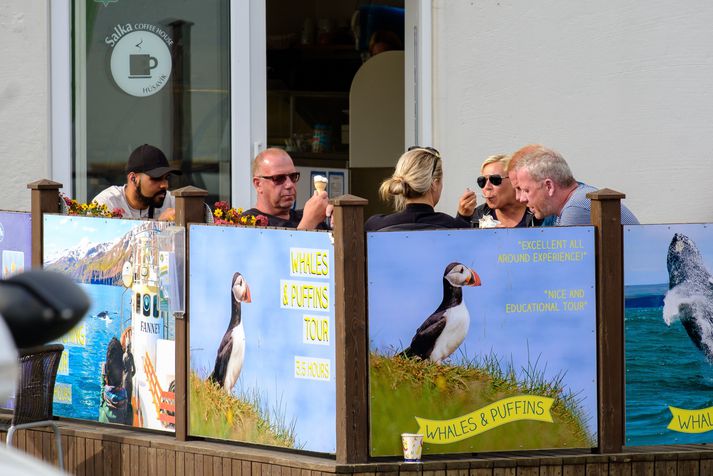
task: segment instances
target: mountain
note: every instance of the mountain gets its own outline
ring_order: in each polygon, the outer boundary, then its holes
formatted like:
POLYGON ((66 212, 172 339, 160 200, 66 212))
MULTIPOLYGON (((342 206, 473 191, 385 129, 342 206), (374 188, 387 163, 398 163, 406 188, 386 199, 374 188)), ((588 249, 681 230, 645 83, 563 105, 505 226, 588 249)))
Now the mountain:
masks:
POLYGON ((161 230, 168 224, 164 222, 146 221, 139 224, 117 240, 96 244, 82 244, 67 250, 55 260, 45 263, 44 268, 60 272, 71 277, 77 282, 86 283, 116 285, 122 285, 121 278, 122 268, 125 262, 132 257, 134 244, 138 244, 136 237, 147 232, 152 234, 161 230))

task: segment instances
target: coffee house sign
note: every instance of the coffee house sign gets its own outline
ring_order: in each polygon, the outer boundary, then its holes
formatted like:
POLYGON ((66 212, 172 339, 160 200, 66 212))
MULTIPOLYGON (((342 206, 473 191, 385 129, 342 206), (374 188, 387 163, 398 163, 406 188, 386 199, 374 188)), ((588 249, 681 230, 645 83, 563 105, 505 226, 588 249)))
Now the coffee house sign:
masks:
POLYGON ((152 95, 161 90, 168 81, 171 73, 172 63, 170 48, 173 44, 173 39, 160 27, 152 24, 144 23, 116 24, 110 34, 105 37, 105 43, 112 49, 110 63, 110 70, 116 85, 127 94, 138 97, 144 97, 152 95))

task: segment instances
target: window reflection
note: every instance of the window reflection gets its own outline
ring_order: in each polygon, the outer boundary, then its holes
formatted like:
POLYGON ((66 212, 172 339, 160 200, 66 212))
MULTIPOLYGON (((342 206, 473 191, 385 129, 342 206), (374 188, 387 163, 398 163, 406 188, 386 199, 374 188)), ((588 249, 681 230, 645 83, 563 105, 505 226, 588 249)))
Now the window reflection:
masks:
POLYGON ((184 175, 172 177, 171 189, 191 185, 208 190, 207 202, 230 199, 230 99, 229 0, 192 0, 181 2, 169 0, 123 0, 119 2, 87 1, 74 1, 74 180, 79 199, 88 200, 108 186, 126 183, 124 167, 131 150, 145 142, 162 149, 173 165, 182 169, 184 175))

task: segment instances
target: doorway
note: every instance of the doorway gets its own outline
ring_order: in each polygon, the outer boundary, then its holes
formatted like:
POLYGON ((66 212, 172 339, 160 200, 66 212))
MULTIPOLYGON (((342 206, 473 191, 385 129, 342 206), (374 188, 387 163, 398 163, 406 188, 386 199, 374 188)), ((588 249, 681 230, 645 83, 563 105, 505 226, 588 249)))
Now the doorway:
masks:
MULTIPOLYGON (((354 78, 360 69, 372 56, 388 50, 404 50, 405 12, 403 0, 374 3, 366 1, 266 0, 266 40, 267 146, 285 148, 305 178, 318 174, 328 176, 330 197, 356 192, 363 196, 370 190, 376 190, 384 175, 383 169, 375 173, 368 169, 354 167, 354 161, 350 159, 350 89, 354 78)), ((298 184, 298 208, 313 193, 312 180, 306 180, 298 184)), ((384 206, 370 196, 369 213, 375 212, 384 206)))

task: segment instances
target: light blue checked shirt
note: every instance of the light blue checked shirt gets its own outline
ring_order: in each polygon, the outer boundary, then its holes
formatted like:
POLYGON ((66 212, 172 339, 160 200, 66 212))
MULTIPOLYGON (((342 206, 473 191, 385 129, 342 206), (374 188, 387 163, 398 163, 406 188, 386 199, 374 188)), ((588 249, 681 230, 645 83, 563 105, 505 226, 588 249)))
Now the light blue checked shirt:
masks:
MULTIPOLYGON (((555 226, 586 225, 591 225, 591 200, 585 196, 587 193, 594 192, 598 190, 597 188, 578 182, 578 186, 564 205, 555 222, 555 226)), ((621 206, 621 225, 635 225, 640 223, 635 216, 623 203, 621 206)))

